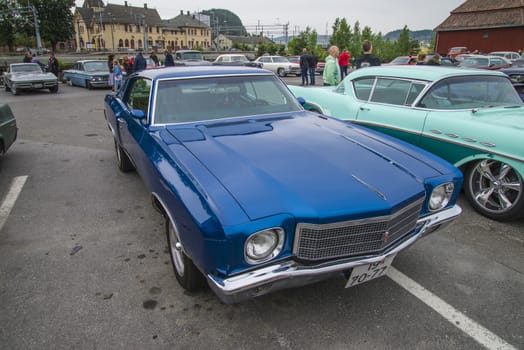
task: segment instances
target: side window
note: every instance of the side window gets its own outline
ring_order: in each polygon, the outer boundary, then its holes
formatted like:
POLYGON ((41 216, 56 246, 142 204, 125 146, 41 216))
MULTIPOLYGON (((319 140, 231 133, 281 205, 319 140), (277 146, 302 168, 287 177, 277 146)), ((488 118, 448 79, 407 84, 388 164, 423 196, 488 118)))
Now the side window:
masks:
POLYGON ((137 109, 141 110, 145 112, 146 116, 148 115, 148 106, 151 87, 151 81, 147 79, 141 78, 137 78, 131 82, 128 88, 128 92, 125 98, 125 102, 129 109, 137 109))
POLYGON ((374 77, 367 77, 369 78, 364 78, 356 80, 353 81, 353 88, 355 92, 355 97, 356 95, 357 99, 366 101, 368 100, 374 85, 375 79, 374 77))
POLYGON ((390 104, 397 105, 405 105, 408 98, 408 95, 411 89, 411 81, 395 79, 385 78, 379 78, 376 83, 370 101, 374 102, 390 104))
POLYGON ((410 89, 409 93, 405 102, 405 105, 412 105, 415 100, 419 95, 425 87, 426 85, 422 83, 413 82, 410 89))

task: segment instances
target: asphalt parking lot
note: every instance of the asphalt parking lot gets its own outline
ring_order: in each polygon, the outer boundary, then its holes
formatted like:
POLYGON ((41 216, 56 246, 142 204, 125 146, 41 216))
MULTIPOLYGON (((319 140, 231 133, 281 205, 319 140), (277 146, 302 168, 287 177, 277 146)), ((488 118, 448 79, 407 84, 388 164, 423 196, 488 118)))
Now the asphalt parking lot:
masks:
MULTIPOLYGON (((57 95, 42 91, 14 96, 1 89, 0 102, 9 104, 16 115, 19 127, 19 139, 0 161, 0 348, 7 349, 482 349, 524 349, 524 220, 508 223, 492 221, 476 214, 462 197, 463 214, 453 225, 425 238, 395 258, 391 275, 346 290, 343 277, 301 288, 282 291, 234 305, 223 305, 210 290, 193 295, 183 291, 176 281, 170 265, 162 217, 152 208, 144 186, 136 173, 124 174, 117 170, 112 138, 103 118, 103 99, 108 90, 88 90, 61 84, 57 95)), ((300 76, 283 79, 290 84, 300 84, 300 76)))

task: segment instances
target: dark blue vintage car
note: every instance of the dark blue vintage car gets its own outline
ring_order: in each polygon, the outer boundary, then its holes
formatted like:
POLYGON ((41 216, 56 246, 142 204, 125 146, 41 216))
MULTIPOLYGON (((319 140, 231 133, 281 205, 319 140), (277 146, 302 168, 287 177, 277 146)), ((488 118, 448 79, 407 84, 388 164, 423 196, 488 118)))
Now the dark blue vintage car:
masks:
POLYGON ((206 281, 222 300, 229 303, 265 294, 279 289, 299 286, 346 273, 348 287, 385 275, 395 255, 422 237, 444 227, 459 215, 461 210, 456 201, 462 182, 462 175, 455 167, 423 150, 368 129, 305 110, 279 78, 269 71, 257 68, 203 66, 156 69, 131 75, 118 94, 105 96, 105 113, 108 125, 114 137, 118 166, 123 172, 137 169, 151 195, 153 204, 166 219, 165 229, 176 278, 184 288, 194 291, 204 286, 206 281))

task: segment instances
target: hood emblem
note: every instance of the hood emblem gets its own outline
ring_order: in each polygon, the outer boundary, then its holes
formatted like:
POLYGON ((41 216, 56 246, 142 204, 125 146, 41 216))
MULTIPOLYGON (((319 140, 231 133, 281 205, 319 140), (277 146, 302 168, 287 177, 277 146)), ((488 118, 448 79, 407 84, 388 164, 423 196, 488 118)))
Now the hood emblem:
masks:
POLYGON ((385 245, 388 242, 390 233, 388 232, 390 231, 385 231, 382 237, 382 241, 385 245))

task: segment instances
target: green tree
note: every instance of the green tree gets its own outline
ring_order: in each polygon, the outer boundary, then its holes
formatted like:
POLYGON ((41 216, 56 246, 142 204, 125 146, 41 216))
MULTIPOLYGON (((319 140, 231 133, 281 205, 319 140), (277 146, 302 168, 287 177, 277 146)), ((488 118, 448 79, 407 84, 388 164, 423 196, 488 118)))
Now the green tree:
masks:
POLYGON ((334 45, 338 46, 340 50, 344 49, 350 49, 350 46, 352 37, 352 33, 351 28, 348 24, 345 18, 340 19, 336 18, 335 22, 332 27, 333 31, 333 35, 331 36, 329 41, 330 45, 334 45))
POLYGON ((316 30, 312 30, 310 27, 306 27, 306 30, 300 33, 289 41, 287 50, 289 55, 297 55, 302 53, 303 48, 307 48, 309 51, 314 50, 317 45, 318 34, 317 34, 316 30))
MULTIPOLYGON (((18 2, 23 6, 33 6, 36 10, 41 38, 43 40, 49 42, 53 51, 55 50, 58 42, 69 40, 73 34, 73 15, 71 8, 76 5, 74 0, 31 0, 23 1, 19 0, 18 2)), ((25 32, 29 35, 34 35, 34 28, 30 28, 32 32, 25 32)), ((30 18, 34 15, 30 14, 30 18)))

